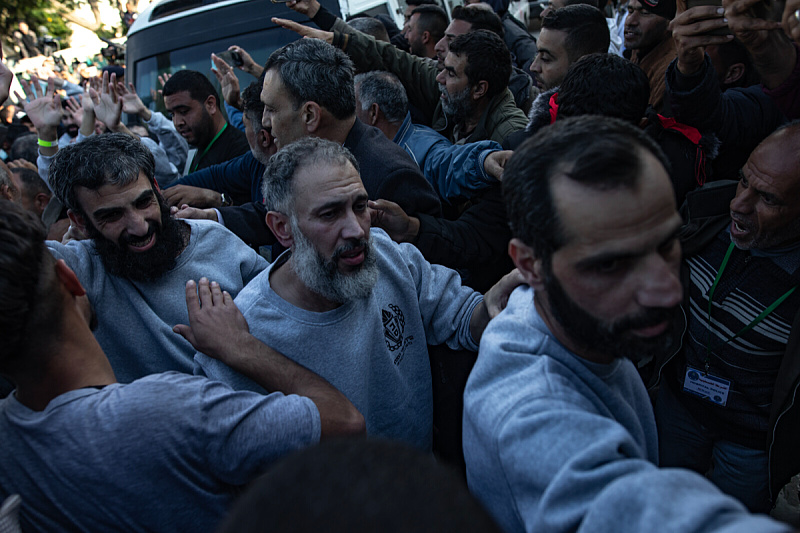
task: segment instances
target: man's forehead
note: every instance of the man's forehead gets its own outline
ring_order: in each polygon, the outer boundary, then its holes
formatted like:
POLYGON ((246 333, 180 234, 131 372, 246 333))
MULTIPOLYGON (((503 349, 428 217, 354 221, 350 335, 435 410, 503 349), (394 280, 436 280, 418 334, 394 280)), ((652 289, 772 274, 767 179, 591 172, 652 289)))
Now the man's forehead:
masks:
POLYGON ((144 192, 153 191, 152 185, 141 170, 137 180, 127 184, 120 184, 106 183, 96 189, 91 189, 81 186, 76 186, 75 191, 76 197, 83 208, 89 208, 91 203, 91 209, 96 210, 107 206, 123 204, 136 199, 144 192))
POLYGON ((452 52, 448 52, 443 63, 448 70, 452 69, 456 75, 461 75, 463 72, 466 65, 466 57, 460 54, 456 54, 452 52))
POLYGON ((277 95, 283 94, 286 92, 286 88, 284 84, 277 68, 272 68, 266 72, 262 86, 261 97, 262 103, 267 103, 264 99, 273 98, 277 95))
POLYGON ((165 107, 169 110, 177 107, 184 106, 191 107, 196 101, 191 97, 191 93, 188 91, 180 91, 169 95, 165 95, 164 98, 165 107))
POLYGON ((296 171, 295 182, 295 197, 304 196, 311 197, 302 199, 313 204, 323 204, 327 200, 323 197, 331 194, 350 193, 358 189, 365 190, 358 172, 350 162, 316 162, 300 166, 296 171))
POLYGON ((457 36, 468 33, 472 30, 472 24, 464 20, 458 19, 454 19, 447 28, 445 32, 448 35, 457 36))
POLYGON ((555 54, 564 51, 564 47, 567 35, 566 31, 542 28, 537 43, 539 50, 544 49, 551 54, 555 54))
POLYGON ((744 166, 743 171, 750 179, 757 178, 759 187, 765 191, 772 193, 786 202, 797 202, 798 193, 800 193, 800 153, 800 136, 796 135, 792 137, 781 132, 766 140, 753 151, 744 166))

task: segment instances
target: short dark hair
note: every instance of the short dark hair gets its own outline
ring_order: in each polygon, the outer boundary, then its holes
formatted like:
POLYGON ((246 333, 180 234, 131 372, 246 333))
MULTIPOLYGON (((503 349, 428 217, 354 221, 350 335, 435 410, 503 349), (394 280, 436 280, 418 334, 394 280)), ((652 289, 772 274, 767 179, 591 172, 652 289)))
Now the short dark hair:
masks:
POLYGON ((193 100, 203 103, 210 96, 214 96, 217 108, 220 108, 220 99, 216 90, 208 78, 203 74, 197 71, 189 70, 180 70, 172 75, 164 85, 163 90, 163 96, 167 96, 186 91, 193 100))
POLYGON ((27 359, 27 354, 44 352, 43 347, 47 346, 59 329, 60 320, 59 295, 52 287, 55 282, 54 259, 45 246, 46 231, 40 219, 17 204, 6 200, 0 200, 0 336, 3 340, 3 347, 0 351, 0 370, 5 374, 36 363, 27 359))
POLYGON ((590 115, 564 119, 540 130, 517 149, 508 163, 503 176, 503 193, 512 234, 527 244, 549 269, 553 253, 567 242, 554 203, 551 184, 554 177, 561 175, 590 188, 601 190, 636 187, 642 168, 641 149, 649 152, 667 168, 668 162, 658 145, 641 129, 618 119, 590 115))
POLYGON ((455 55, 466 55, 466 65, 465 70, 469 83, 473 86, 480 81, 487 81, 489 87, 486 95, 490 98, 502 92, 507 88, 512 69, 511 55, 503 40, 498 35, 486 30, 474 30, 456 37, 450 44, 449 51, 455 55))
POLYGON ((355 76, 355 85, 358 91, 358 100, 361 104, 362 110, 366 110, 374 103, 378 104, 387 121, 394 123, 403 121, 408 111, 408 98, 404 87, 397 76, 385 71, 371 71, 355 76))
POLYGON ((286 45, 272 53, 265 65, 265 71, 276 69, 296 110, 305 102, 313 101, 328 111, 339 120, 351 117, 355 112, 355 99, 353 82, 354 70, 352 61, 338 48, 317 39, 301 39, 286 45))
POLYGON ((564 7, 571 5, 577 5, 582 4, 589 5, 596 8, 600 9, 600 4, 599 0, 565 0, 564 7))
POLYGON ((501 19, 495 12, 472 5, 466 6, 457 6, 451 11, 452 19, 465 21, 471 24, 471 30, 478 30, 480 29, 487 30, 497 35, 502 39, 506 38, 501 19))
POLYGON ((38 138, 36 134, 31 132, 19 136, 14 140, 9 150, 8 159, 10 162, 18 159, 22 159, 30 162, 36 164, 39 153, 38 152, 38 138))
POLYGON ((432 457, 403 443, 374 439, 340 439, 322 443, 289 456, 275 465, 253 484, 234 506, 230 515, 219 529, 220 533, 243 533, 292 531, 296 533, 380 531, 388 533, 457 531, 467 533, 499 533, 500 529, 470 492, 458 474, 432 457))
POLYGON ((257 133, 263 129, 262 122, 262 118, 264 110, 264 104, 260 99, 260 95, 264 77, 263 72, 261 77, 247 86, 241 94, 243 106, 243 112, 251 123, 253 131, 257 133))
POLYGON ((411 5, 415 6, 428 5, 436 5, 438 6, 439 4, 437 0, 407 0, 406 3, 407 5, 411 6, 411 5))
POLYGON ((358 162, 349 150, 338 143, 316 137, 305 137, 284 147, 271 157, 266 167, 262 182, 262 193, 267 210, 281 212, 289 216, 293 208, 294 184, 296 174, 299 169, 322 163, 327 164, 345 164, 349 162, 358 172, 359 168, 358 162))
POLYGON ((448 24, 448 20, 446 12, 442 8, 437 5, 422 5, 415 8, 411 14, 419 14, 417 28, 420 33, 425 31, 429 32, 434 42, 438 41, 443 37, 448 24))
POLYGON ((349 26, 361 32, 372 36, 377 40, 388 42, 390 41, 387 29, 382 22, 374 18, 368 16, 352 18, 347 22, 349 26))
POLYGON ((570 66, 558 91, 558 119, 574 116, 592 114, 618 118, 636 124, 645 116, 650 94, 650 88, 648 76, 640 67, 632 62, 614 54, 603 53, 584 56, 570 66))
POLYGON ((52 194, 47 185, 37 172, 31 169, 19 167, 21 168, 17 168, 11 169, 11 173, 17 176, 24 190, 23 193, 27 196, 32 198, 41 193, 51 196, 52 194))
POLYGON ((604 14, 597 8, 584 4, 577 4, 554 10, 542 19, 542 27, 551 30, 563 31, 567 34, 564 45, 570 62, 573 62, 584 55, 607 52, 610 44, 610 34, 604 14))
POLYGON ((52 162, 49 171, 50 184, 56 196, 64 206, 82 216, 87 216, 77 199, 76 188, 83 187, 94 191, 107 184, 122 186, 137 182, 140 172, 146 176, 155 191, 154 176, 154 158, 150 151, 138 139, 123 133, 109 133, 102 135, 94 135, 79 143, 72 144, 58 151, 52 162))

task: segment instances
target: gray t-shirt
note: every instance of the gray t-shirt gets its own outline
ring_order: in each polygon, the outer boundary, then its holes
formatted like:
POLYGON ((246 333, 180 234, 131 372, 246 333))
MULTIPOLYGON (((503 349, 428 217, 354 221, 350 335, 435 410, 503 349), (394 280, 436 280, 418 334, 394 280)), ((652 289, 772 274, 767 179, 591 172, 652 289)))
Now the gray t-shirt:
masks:
POLYGON ((266 261, 224 227, 214 222, 189 220, 191 231, 190 242, 178 258, 176 266, 156 282, 141 282, 110 275, 106 272, 92 240, 74 241, 64 245, 54 241, 46 242, 56 259, 64 259, 69 267, 74 270, 85 289, 98 318, 98 327, 95 336, 109 359, 118 381, 125 384, 146 375, 172 370, 192 374, 194 349, 185 339, 171 330, 175 324, 188 324, 188 315, 185 301, 185 282, 191 279, 196 280, 204 276, 219 283, 223 289, 235 297, 243 287, 267 266, 266 261))
MULTIPOLYGON (((252 334, 269 346, 323 377, 348 397, 364 416, 369 434, 404 441, 424 450, 430 449, 432 436, 432 386, 427 344, 447 344, 453 348, 477 349, 468 327, 473 309, 482 299, 481 295, 462 285, 457 272, 441 266, 429 264, 414 246, 392 242, 383 230, 372 228, 372 233, 379 271, 378 282, 369 297, 345 304, 329 312, 319 313, 299 309, 278 296, 271 287, 269 277, 273 266, 282 262, 280 258, 241 292, 235 301, 246 318, 252 334)), ((254 383, 223 364, 198 353, 195 357, 199 367, 196 371, 227 383, 237 389, 263 390, 254 383)))
POLYGON ((171 372, 146 377, 127 385, 113 384, 100 389, 88 387, 68 392, 53 399, 43 411, 33 411, 17 401, 13 394, 0 403, 0 448, 4 453, 0 466, 0 501, 10 494, 19 493, 23 500, 21 519, 24 531, 213 531, 242 486, 253 479, 285 453, 318 442, 320 435, 319 411, 309 398, 277 393, 267 396, 231 389, 226 385, 200 377, 171 372))

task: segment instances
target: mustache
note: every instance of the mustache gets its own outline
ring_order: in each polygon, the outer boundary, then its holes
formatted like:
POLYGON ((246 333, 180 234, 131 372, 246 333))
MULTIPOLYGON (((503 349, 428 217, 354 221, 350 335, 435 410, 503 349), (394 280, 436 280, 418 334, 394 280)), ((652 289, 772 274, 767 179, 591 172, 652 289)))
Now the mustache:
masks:
POLYGON ((355 239, 337 248, 334 252, 332 256, 333 261, 337 261, 342 255, 358 248, 363 248, 366 255, 368 248, 368 240, 364 239, 355 239))
POLYGON ((611 331, 612 335, 618 335, 630 330, 646 328, 660 324, 666 321, 672 321, 678 311, 679 305, 671 308, 653 308, 647 309, 635 315, 623 318, 612 326, 611 331))

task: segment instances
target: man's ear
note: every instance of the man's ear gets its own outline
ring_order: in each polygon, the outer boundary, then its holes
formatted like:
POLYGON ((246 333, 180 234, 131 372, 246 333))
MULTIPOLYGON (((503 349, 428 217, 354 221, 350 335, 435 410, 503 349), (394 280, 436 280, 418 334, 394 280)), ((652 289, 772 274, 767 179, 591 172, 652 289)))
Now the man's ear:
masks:
POLYGON ((424 31, 421 37, 421 41, 423 44, 427 44, 431 39, 431 35, 429 31, 424 31))
POLYGON ((380 107, 376 102, 370 105, 368 111, 369 121, 369 125, 376 126, 378 121, 380 112, 380 107))
POLYGON ((46 207, 50 201, 51 197, 44 193, 37 193, 34 199, 34 204, 38 212, 43 212, 46 207))
POLYGON ((67 212, 69 218, 72 225, 79 229, 82 233, 86 234, 86 222, 84 217, 70 209, 67 212))
POLYGON ((86 294, 85 290, 72 269, 68 267, 63 259, 58 259, 55 266, 56 274, 61 282, 70 293, 74 296, 82 296, 86 294))
POLYGON ((217 107, 217 99, 214 95, 209 95, 204 102, 204 106, 206 110, 209 114, 213 116, 215 114, 219 111, 217 107))
POLYGON ((523 276, 527 284, 534 288, 534 290, 541 289, 544 285, 545 277, 543 269, 543 260, 535 255, 533 249, 518 238, 514 238, 509 242, 508 249, 509 255, 517 268, 523 276))
POLYGON ((732 84, 742 78, 745 73, 745 65, 742 63, 736 63, 729 66, 726 72, 723 80, 723 84, 727 85, 732 84))
POLYGON ((5 198, 5 199, 10 201, 14 201, 14 197, 12 189, 8 185, 4 184, 3 184, 1 185, 0 186, 0 198, 5 198))
POLYGON ((293 245, 293 238, 290 221, 288 216, 282 213, 275 211, 268 211, 266 215, 266 223, 281 245, 288 249, 293 245))
POLYGON ((489 82, 485 80, 481 80, 473 87, 472 94, 473 99, 477 100, 487 95, 489 86, 489 82))
POLYGON ((307 101, 302 105, 301 114, 301 118, 306 130, 310 134, 314 134, 319 130, 322 124, 322 109, 318 103, 311 101, 307 101))
POLYGON ((256 143, 261 149, 265 151, 269 148, 272 143, 271 137, 267 130, 262 128, 258 132, 256 135, 256 143))

